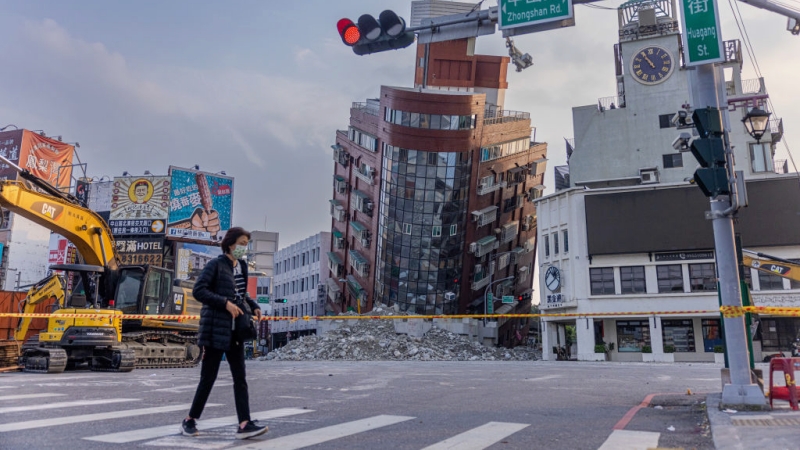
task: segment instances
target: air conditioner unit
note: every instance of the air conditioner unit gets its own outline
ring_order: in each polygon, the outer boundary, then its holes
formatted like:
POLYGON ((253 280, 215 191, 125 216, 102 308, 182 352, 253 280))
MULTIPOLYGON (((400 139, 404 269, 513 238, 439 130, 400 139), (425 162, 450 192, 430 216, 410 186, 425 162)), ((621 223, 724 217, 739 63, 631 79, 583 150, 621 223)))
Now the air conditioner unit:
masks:
POLYGON ((453 292, 446 292, 444 295, 444 299, 447 301, 452 301, 456 299, 456 294, 453 292))
POLYGON ((472 253, 476 253, 477 249, 478 251, 478 246, 477 242, 472 242, 474 243, 470 243, 469 248, 469 252, 472 253))
POLYGON ((658 169, 640 169, 640 173, 639 175, 641 184, 653 184, 659 182, 658 177, 658 169))
POLYGON ((523 266, 518 269, 519 273, 524 273, 528 271, 528 267, 527 266, 523 266))

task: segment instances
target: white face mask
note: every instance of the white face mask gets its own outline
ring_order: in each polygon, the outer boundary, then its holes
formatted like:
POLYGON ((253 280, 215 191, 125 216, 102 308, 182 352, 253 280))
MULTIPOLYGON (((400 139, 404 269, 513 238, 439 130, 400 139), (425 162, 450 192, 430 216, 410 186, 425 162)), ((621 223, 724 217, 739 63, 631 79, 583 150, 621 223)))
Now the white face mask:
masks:
POLYGON ((236 259, 240 259, 245 256, 247 250, 247 246, 237 246, 231 252, 232 256, 236 259))

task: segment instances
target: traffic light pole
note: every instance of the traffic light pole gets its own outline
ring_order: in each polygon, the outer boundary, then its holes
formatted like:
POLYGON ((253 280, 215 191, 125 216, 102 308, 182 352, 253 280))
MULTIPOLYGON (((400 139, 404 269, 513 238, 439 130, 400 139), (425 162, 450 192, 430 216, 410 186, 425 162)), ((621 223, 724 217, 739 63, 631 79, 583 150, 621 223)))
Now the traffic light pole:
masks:
MULTIPOLYGON (((726 133, 724 140, 727 163, 728 179, 732 182, 731 196, 720 195, 710 201, 711 211, 706 215, 712 222, 714 236, 716 261, 719 280, 721 302, 723 306, 742 307, 739 277, 735 247, 733 216, 737 208, 736 202, 735 173, 730 142, 726 133)), ((730 384, 723 385, 722 405, 743 405, 765 407, 767 402, 760 387, 752 382, 749 361, 744 315, 740 314, 734 317, 724 317, 724 330, 727 349, 730 375, 730 384)), ((721 108, 721 100, 725 100, 724 84, 721 77, 722 68, 711 64, 696 66, 695 72, 696 78, 693 88, 694 109, 711 107, 720 109, 723 116, 723 127, 726 132, 730 128, 727 104, 721 108)))

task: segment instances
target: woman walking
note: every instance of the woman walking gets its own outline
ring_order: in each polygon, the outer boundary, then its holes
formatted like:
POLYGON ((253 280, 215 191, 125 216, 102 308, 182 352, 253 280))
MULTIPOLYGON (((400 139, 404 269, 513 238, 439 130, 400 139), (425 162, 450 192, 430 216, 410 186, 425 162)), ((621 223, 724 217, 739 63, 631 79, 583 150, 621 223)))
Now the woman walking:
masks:
POLYGON ((182 422, 181 431, 183 435, 195 436, 199 434, 195 424, 201 415, 217 376, 223 355, 225 356, 230 368, 234 384, 234 396, 239 425, 236 435, 236 439, 245 439, 267 433, 267 426, 260 426, 251 421, 245 369, 244 345, 234 331, 234 320, 246 310, 251 310, 253 315, 260 320, 261 314, 259 306, 246 294, 247 265, 241 258, 245 255, 251 234, 239 227, 235 227, 228 230, 221 242, 222 255, 211 261, 205 266, 193 289, 193 295, 202 304, 198 344, 203 350, 201 376, 189 414, 182 422))

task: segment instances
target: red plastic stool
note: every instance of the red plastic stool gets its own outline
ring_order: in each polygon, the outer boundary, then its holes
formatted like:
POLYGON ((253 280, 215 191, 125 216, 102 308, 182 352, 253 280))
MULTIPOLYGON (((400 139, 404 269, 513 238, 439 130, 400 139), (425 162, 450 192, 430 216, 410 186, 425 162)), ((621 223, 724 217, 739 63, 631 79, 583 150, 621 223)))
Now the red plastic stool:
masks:
POLYGON ((800 358, 772 358, 770 362, 770 372, 769 395, 770 406, 772 407, 773 403, 773 399, 787 400, 793 410, 798 410, 798 395, 795 376, 795 368, 800 369, 800 358), (784 387, 773 387, 773 372, 777 371, 783 372, 786 386, 784 387))

